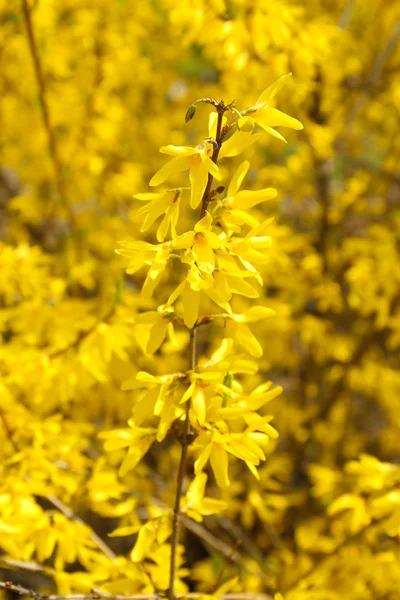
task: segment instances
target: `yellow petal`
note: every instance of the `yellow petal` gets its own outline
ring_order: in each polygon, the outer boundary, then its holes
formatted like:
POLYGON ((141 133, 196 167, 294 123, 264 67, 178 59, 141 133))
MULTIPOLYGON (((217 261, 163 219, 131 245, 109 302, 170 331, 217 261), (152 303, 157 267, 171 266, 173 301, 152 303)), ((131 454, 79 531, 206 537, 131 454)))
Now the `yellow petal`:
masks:
POLYGON ((247 282, 242 280, 237 277, 229 276, 231 275, 226 275, 227 284, 231 292, 242 295, 246 297, 254 298, 258 298, 260 295, 256 289, 247 282))
POLYGON ((157 186, 164 182, 171 176, 178 172, 184 171, 190 167, 190 163, 187 157, 176 157, 164 165, 152 178, 149 183, 150 186, 157 186))
POLYGON ((235 326, 236 332, 236 338, 239 344, 253 356, 259 358, 263 355, 263 350, 261 346, 256 338, 247 325, 242 324, 235 326))
POLYGON ((190 502, 194 504, 200 503, 204 496, 206 483, 207 483, 207 474, 201 471, 194 479, 189 486, 187 493, 187 497, 190 502))
POLYGON ((260 190, 254 191, 247 190, 243 190, 237 193, 234 200, 233 206, 245 210, 249 209, 255 206, 260 203, 271 199, 277 197, 277 190, 273 188, 265 188, 260 190))
POLYGON ((191 194, 190 205, 192 209, 196 209, 201 202, 207 185, 208 177, 208 173, 201 160, 202 159, 197 159, 192 162, 189 175, 191 186, 191 194))
POLYGON ((200 388, 196 388, 196 390, 192 398, 192 406, 200 425, 204 426, 206 419, 206 407, 205 396, 200 388))
MULTIPOLYGON (((216 138, 216 133, 218 118, 218 113, 214 111, 210 113, 209 118, 209 125, 208 123, 209 135, 211 137, 216 138)), ((226 125, 227 121, 227 119, 225 115, 223 116, 222 125, 223 128, 226 125)))
POLYGON ((293 74, 289 73, 282 76, 270 86, 263 91, 256 102, 256 106, 263 105, 261 104, 269 103, 279 92, 286 83, 289 78, 293 74))
POLYGON ((255 477, 258 480, 260 480, 260 476, 258 471, 255 465, 247 461, 244 461, 251 472, 255 477))
MULTIPOLYGON (((215 259, 213 250, 208 244, 205 238, 196 237, 192 249, 193 253, 197 265, 200 270, 206 273, 212 273, 214 269, 215 265, 215 259)), ((196 234, 199 236, 204 234, 196 234)))
POLYGON ((184 281, 183 280, 171 294, 169 298, 168 297, 167 305, 170 306, 174 303, 183 291, 184 287, 186 286, 186 282, 184 281))
POLYGON ((183 395, 180 401, 180 404, 185 403, 192 395, 196 385, 196 383, 197 382, 193 381, 192 382, 183 395))
POLYGON ((185 325, 190 329, 194 326, 198 318, 200 297, 200 292, 194 291, 189 285, 185 285, 182 295, 183 302, 184 308, 184 312, 183 317, 185 325))
POLYGON ((303 126, 301 122, 294 118, 289 116, 275 108, 270 107, 268 106, 258 111, 256 119, 255 119, 257 123, 262 123, 267 126, 273 127, 278 126, 283 126, 288 127, 292 129, 298 130, 302 130, 303 126))
POLYGON ((191 156, 198 153, 198 150, 195 148, 183 146, 167 145, 161 147, 159 151, 164 154, 175 156, 191 156))
POLYGON ((225 449, 219 444, 214 442, 211 447, 210 460, 211 466, 213 470, 217 484, 223 488, 229 487, 230 483, 228 476, 228 455, 225 449))
POLYGON ((145 525, 140 529, 138 537, 135 545, 131 553, 131 558, 133 562, 138 562, 144 559, 149 552, 152 545, 156 538, 156 534, 154 524, 150 522, 145 525))
POLYGON ((238 168, 232 178, 227 191, 227 197, 233 196, 237 193, 243 181, 243 180, 247 173, 250 166, 250 161, 244 161, 238 168))
POLYGON ((260 122, 258 122, 258 125, 265 131, 277 139, 278 139, 284 142, 285 143, 287 143, 286 139, 278 132, 274 129, 271 127, 264 124, 260 122))
POLYGON ((200 153, 200 157, 206 169, 215 179, 219 180, 221 179, 221 175, 218 167, 209 157, 205 152, 201 152, 203 153, 200 153))
POLYGON ((213 220, 211 214, 207 211, 205 215, 201 220, 197 222, 194 228, 194 232, 199 232, 210 231, 213 220))
POLYGON ((150 336, 147 344, 146 351, 147 354, 152 354, 156 352, 163 342, 165 338, 167 331, 169 320, 166 318, 162 318, 153 325, 150 331, 150 336))
POLYGON ((232 157, 236 156, 249 148, 253 144, 261 138, 263 134, 254 134, 253 136, 251 132, 246 132, 238 131, 225 142, 223 142, 219 155, 220 159, 227 157, 232 157))
POLYGON ((251 132, 254 128, 255 123, 253 118, 248 116, 244 116, 244 117, 238 119, 238 128, 240 131, 247 132, 251 132))
POLYGON ((211 452, 211 444, 208 444, 202 451, 198 458, 197 459, 194 464, 195 473, 196 475, 200 473, 209 459, 211 452))

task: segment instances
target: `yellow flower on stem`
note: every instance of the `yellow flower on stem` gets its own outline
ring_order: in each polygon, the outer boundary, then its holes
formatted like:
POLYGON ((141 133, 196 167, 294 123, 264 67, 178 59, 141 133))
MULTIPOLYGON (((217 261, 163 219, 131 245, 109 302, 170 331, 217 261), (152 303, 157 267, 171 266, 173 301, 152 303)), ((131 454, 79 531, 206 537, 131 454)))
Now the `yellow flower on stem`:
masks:
POLYGON ((225 488, 229 486, 230 482, 228 474, 228 468, 229 464, 228 453, 244 461, 256 478, 259 478, 256 468, 266 457, 260 446, 260 440, 268 441, 270 436, 254 429, 261 429, 256 427, 250 427, 245 431, 241 433, 220 433, 216 430, 203 432, 197 437, 194 443, 194 448, 201 451, 195 463, 195 475, 201 473, 209 460, 217 483, 220 487, 225 488))
POLYGON ((121 389, 125 391, 141 388, 145 388, 144 392, 140 393, 133 409, 133 417, 127 422, 133 427, 154 416, 159 417, 159 422, 156 435, 157 442, 163 441, 177 412, 183 412, 178 410, 178 404, 174 395, 179 381, 183 376, 179 373, 170 374, 161 376, 154 376, 144 371, 139 371, 134 378, 129 379, 123 383, 121 389))
POLYGON ((210 372, 204 373, 191 373, 190 378, 190 384, 183 395, 180 401, 181 404, 186 402, 191 398, 192 402, 191 403, 195 414, 198 420, 199 424, 203 426, 206 422, 207 396, 214 395, 216 388, 212 383, 221 378, 221 372, 210 372))
POLYGON ((264 251, 270 248, 272 243, 271 237, 264 235, 268 229, 273 220, 272 218, 268 218, 251 229, 244 238, 236 237, 232 238, 227 246, 242 262, 247 268, 252 266, 250 260, 259 263, 268 263, 269 257, 264 251))
POLYGON ((251 107, 242 112, 243 116, 238 120, 238 127, 243 131, 252 131, 256 123, 265 131, 276 138, 286 142, 285 138, 273 128, 276 126, 283 126, 297 130, 302 130, 303 126, 301 122, 294 118, 289 116, 275 108, 269 106, 269 104, 287 81, 291 74, 288 74, 281 77, 272 85, 262 92, 254 106, 251 107))
POLYGON ((127 448, 128 452, 125 455, 119 470, 119 476, 124 477, 128 472, 134 468, 147 452, 157 437, 155 428, 144 428, 136 427, 131 420, 128 422, 131 428, 117 429, 100 433, 99 437, 106 440, 104 447, 106 451, 112 451, 127 448))
POLYGON ((212 232, 212 216, 207 212, 205 216, 195 225, 194 230, 185 233, 175 239, 173 243, 175 249, 185 249, 190 250, 198 269, 208 274, 213 273, 215 266, 215 259, 214 250, 219 248, 224 245, 224 241, 216 234, 212 232))
MULTIPOLYGON (((237 129, 228 139, 224 140, 221 148, 219 152, 219 159, 237 156, 249 148, 262 137, 262 134, 256 134, 252 135, 252 129, 248 131, 242 131, 237 129)), ((209 136, 215 139, 218 116, 216 112, 211 112, 209 118, 209 136)), ((227 124, 227 119, 224 115, 222 122, 222 128, 227 124)))
POLYGON ((205 489, 208 477, 205 472, 200 472, 190 484, 185 497, 183 498, 181 512, 185 514, 192 519, 198 522, 202 521, 204 516, 206 516, 218 513, 225 509, 228 505, 224 501, 209 497, 205 497, 205 489))
POLYGON ((134 274, 142 267, 148 265, 150 266, 144 283, 142 287, 142 295, 145 299, 151 297, 164 272, 170 257, 173 248, 170 242, 165 242, 161 244, 152 244, 142 241, 132 242, 119 242, 121 249, 116 250, 116 253, 127 258, 128 262, 126 269, 127 274, 134 274))
POLYGON ((200 203, 207 185, 209 174, 220 181, 221 177, 218 166, 214 163, 208 155, 206 147, 203 143, 194 148, 185 146, 178 146, 170 145, 161 147, 160 152, 175 157, 160 169, 151 179, 149 185, 152 186, 157 186, 167 180, 170 176, 183 171, 189 170, 189 177, 191 185, 191 197, 190 204, 193 209, 196 209, 200 203))

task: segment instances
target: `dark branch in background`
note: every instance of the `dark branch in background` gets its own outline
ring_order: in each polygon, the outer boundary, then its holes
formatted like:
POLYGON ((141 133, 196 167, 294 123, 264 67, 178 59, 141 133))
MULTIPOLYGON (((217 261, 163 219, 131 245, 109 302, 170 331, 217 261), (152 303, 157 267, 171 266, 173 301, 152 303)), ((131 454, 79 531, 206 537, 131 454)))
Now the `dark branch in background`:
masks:
MULTIPOLYGON (((316 155, 312 144, 309 145, 313 154, 315 175, 315 181, 316 195, 321 211, 321 215, 318 236, 315 246, 322 258, 322 267, 323 275, 327 273, 329 269, 327 253, 328 249, 329 223, 329 214, 331 195, 332 161, 329 159, 321 159, 316 155)), ((310 119, 319 126, 324 126, 327 124, 326 117, 322 109, 322 99, 321 95, 322 77, 321 71, 319 68, 316 78, 316 89, 313 95, 313 103, 310 109, 309 114, 310 119)))
POLYGON ((39 55, 31 14, 31 10, 28 4, 28 0, 21 0, 22 10, 28 38, 30 52, 34 67, 43 121, 48 140, 49 149, 53 164, 56 187, 61 201, 67 214, 72 229, 76 229, 76 222, 74 213, 68 199, 57 145, 54 130, 52 125, 45 81, 39 55))
MULTIPOLYGON (((349 114, 346 127, 344 131, 344 136, 347 140, 350 136, 353 126, 360 112, 370 97, 375 93, 375 89, 379 81, 386 62, 396 47, 400 39, 400 21, 397 21, 394 26, 392 32, 381 51, 377 53, 373 62, 369 76, 363 87, 363 91, 349 112, 349 114)), ((340 148, 342 149, 343 141, 342 139, 339 143, 340 148)))
POLYGON ((97 322, 90 328, 79 333, 76 339, 73 343, 66 347, 59 350, 53 352, 49 354, 49 358, 56 358, 61 355, 74 348, 77 348, 100 324, 109 322, 113 316, 115 312, 115 305, 113 305, 103 318, 97 322))
MULTIPOLYGON (((373 344, 377 343, 384 348, 385 340, 390 333, 389 327, 381 331, 377 331, 372 325, 360 339, 350 361, 345 364, 345 372, 342 376, 333 386, 328 396, 325 401, 321 406, 320 410, 317 416, 318 419, 324 419, 328 417, 331 410, 336 402, 340 397, 343 392, 352 368, 359 366, 362 362, 367 352, 373 344)), ((400 306, 400 296, 394 298, 391 304, 390 314, 394 314, 400 306)))

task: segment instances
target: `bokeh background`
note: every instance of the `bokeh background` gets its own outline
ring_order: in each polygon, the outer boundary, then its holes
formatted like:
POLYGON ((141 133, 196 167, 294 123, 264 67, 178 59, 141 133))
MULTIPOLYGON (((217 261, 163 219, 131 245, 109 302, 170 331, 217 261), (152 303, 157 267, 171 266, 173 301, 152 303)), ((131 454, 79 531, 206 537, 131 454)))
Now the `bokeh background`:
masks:
MULTIPOLYGON (((363 530, 370 517, 368 482, 386 462, 395 471, 400 455, 400 135, 400 3, 386 0, 95 0, 37 0, 30 2, 0 1, 0 405, 3 421, 0 436, 4 457, 0 511, 6 523, 30 522, 33 533, 7 530, 0 534, 0 545, 7 560, 41 561, 37 540, 46 535, 40 520, 49 508, 45 496, 51 493, 71 507, 104 536, 136 509, 139 518, 152 496, 162 495, 170 503, 172 490, 164 489, 179 453, 175 445, 153 452, 137 472, 120 481, 96 439, 99 429, 124 425, 132 410, 128 394, 120 389, 122 380, 151 364, 142 351, 147 330, 132 319, 136 311, 149 306, 138 294, 144 276, 124 277, 122 261, 115 253, 116 241, 134 237, 154 241, 154 231, 139 233, 140 223, 132 217, 140 205, 133 194, 149 191, 148 180, 165 161, 158 151, 163 144, 194 145, 206 136, 209 107, 201 105, 190 124, 183 123, 187 107, 197 98, 208 96, 235 102, 239 109, 252 105, 262 90, 286 72, 294 74, 278 97, 278 108, 302 121, 305 130, 284 132, 287 143, 265 136, 252 152, 247 188, 277 187, 278 197, 263 206, 264 216, 273 216, 271 260, 265 270, 265 303, 278 313, 256 328, 264 351, 258 376, 283 386, 283 394, 268 407, 281 438, 261 472, 260 484, 237 471, 238 482, 228 493, 229 511, 224 519, 206 521, 207 539, 189 531, 187 562, 200 590, 209 591, 220 575, 238 568, 229 551, 240 539, 243 571, 249 590, 294 589, 293 598, 398 599, 400 568, 394 558, 398 542, 363 530), (328 508, 341 493, 353 498, 349 519, 337 520, 328 508), (317 571, 322 574, 312 588, 325 590, 323 596, 296 593, 298 580, 317 571), (351 539, 342 552, 334 552, 346 536, 351 539), (8 505, 11 492, 19 505, 8 505)), ((90 560, 74 556, 62 563, 55 581, 68 591, 82 588, 73 582, 73 570, 90 570, 90 560)), ((180 368, 186 338, 183 332, 156 359, 157 370, 180 368)), ((127 563, 121 563, 126 591, 137 591, 127 563)), ((133 544, 116 539, 109 542, 116 553, 125 554, 133 544)), ((398 473, 393 481, 376 484, 374 490, 398 485, 398 473)), ((67 517, 57 528, 73 538, 67 517)), ((241 162, 220 166, 226 177, 241 162)), ((16 574, 24 583, 34 577, 23 569, 16 574)))

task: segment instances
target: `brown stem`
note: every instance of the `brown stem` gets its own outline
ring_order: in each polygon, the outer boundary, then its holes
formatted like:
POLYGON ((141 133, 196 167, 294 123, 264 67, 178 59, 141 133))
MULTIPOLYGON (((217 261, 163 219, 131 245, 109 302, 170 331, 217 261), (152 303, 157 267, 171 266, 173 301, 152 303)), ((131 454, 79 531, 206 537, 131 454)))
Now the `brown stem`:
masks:
MULTIPOLYGON (((190 397, 186 403, 185 426, 178 472, 175 500, 173 512, 171 549, 170 570, 168 597, 171 600, 175 599, 174 589, 176 569, 177 550, 179 541, 180 520, 180 505, 183 492, 183 486, 186 466, 190 432, 190 416, 191 400, 190 397)), ((197 330, 195 325, 190 331, 190 367, 193 371, 196 367, 196 338, 197 330)))
MULTIPOLYGON (((213 153, 211 159, 216 165, 218 158, 219 152, 222 144, 222 140, 221 136, 223 115, 225 111, 223 102, 222 102, 218 111, 218 116, 216 132, 216 142, 214 146, 213 153)), ((205 216, 208 206, 210 199, 210 194, 213 181, 213 176, 209 172, 208 177, 207 185, 203 195, 200 216, 199 218, 201 219, 205 216)))
POLYGON ((52 126, 49 107, 47 99, 47 94, 45 81, 38 51, 31 15, 31 10, 28 4, 28 0, 21 0, 22 8, 29 44, 29 48, 33 63, 35 72, 36 80, 39 92, 39 98, 45 130, 47 135, 49 148, 53 164, 55 181, 58 193, 62 203, 66 211, 72 228, 76 228, 75 216, 67 197, 63 178, 60 158, 58 152, 54 130, 52 126))

